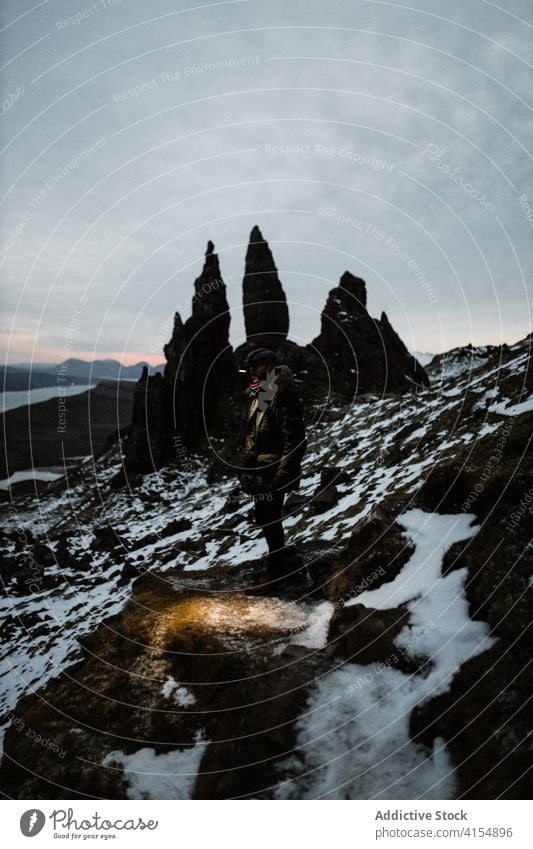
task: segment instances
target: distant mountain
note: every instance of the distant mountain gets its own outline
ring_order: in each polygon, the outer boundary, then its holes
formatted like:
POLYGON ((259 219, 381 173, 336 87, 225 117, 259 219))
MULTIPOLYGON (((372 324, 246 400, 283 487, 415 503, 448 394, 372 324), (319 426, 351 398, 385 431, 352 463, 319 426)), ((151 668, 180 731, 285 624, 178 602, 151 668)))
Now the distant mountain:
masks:
POLYGON ((416 358, 420 364, 424 367, 430 363, 435 355, 430 352, 426 352, 412 351, 412 356, 416 358))
MULTIPOLYGON (((32 404, 8 410, 0 416, 5 447, 0 456, 0 482, 14 473, 47 467, 63 467, 67 461, 98 454, 104 447, 109 437, 112 441, 117 439, 120 431, 128 427, 131 417, 132 401, 136 385, 133 381, 101 381, 94 388, 66 398, 64 402, 64 419, 59 419, 58 396, 32 404)), ((26 484, 18 485, 22 491, 35 492, 33 484, 28 483, 26 474, 26 484)), ((0 501, 2 501, 2 490, 0 486, 0 501)))
POLYGON ((14 366, 0 367, 0 392, 20 391, 44 388, 57 385, 63 387, 70 384, 78 385, 87 383, 87 379, 80 376, 76 376, 71 374, 66 375, 66 383, 58 383, 56 374, 52 371, 48 372, 36 371, 35 369, 27 370, 14 366))
POLYGON ((126 379, 137 380, 141 377, 144 366, 148 366, 150 375, 164 370, 164 362, 153 367, 143 360, 131 366, 124 366, 118 360, 110 359, 87 361, 75 358, 68 358, 64 364, 48 363, 25 363, 15 364, 9 368, 42 373, 51 373, 58 374, 61 364, 61 376, 76 383, 75 378, 81 378, 84 382, 102 379, 126 379))

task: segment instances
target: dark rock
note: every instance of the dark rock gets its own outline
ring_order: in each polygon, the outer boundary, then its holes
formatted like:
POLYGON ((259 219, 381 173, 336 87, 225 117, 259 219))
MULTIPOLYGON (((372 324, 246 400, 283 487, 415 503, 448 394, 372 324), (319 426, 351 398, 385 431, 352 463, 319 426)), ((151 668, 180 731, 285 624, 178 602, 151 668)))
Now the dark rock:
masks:
POLYGON ((127 549, 127 544, 115 531, 112 526, 109 525, 99 526, 93 528, 94 537, 93 548, 98 551, 106 550, 111 551, 119 546, 124 549, 127 549))
POLYGON ((329 584, 338 574, 342 572, 342 565, 340 559, 338 550, 323 544, 319 546, 302 546, 302 554, 309 573, 314 586, 314 595, 323 598, 329 598, 330 593, 329 584))
POLYGON ((403 529, 395 523, 393 515, 379 506, 371 509, 368 515, 357 523, 347 544, 340 555, 342 568, 331 580, 328 592, 329 598, 333 601, 347 601, 369 588, 375 589, 385 583, 394 580, 414 551, 414 547, 404 533, 403 529))
POLYGON ((187 539, 176 541, 171 545, 175 552, 182 552, 202 556, 206 554, 206 550, 205 543, 200 540, 187 539))
POLYGON ((337 489, 334 485, 330 485, 323 488, 320 485, 310 500, 311 509, 316 513, 320 513, 325 512, 332 508, 339 501, 339 494, 337 489))
POLYGON ((299 494, 296 492, 290 492, 284 503, 283 515, 288 515, 296 512, 308 504, 310 500, 310 496, 306 496, 299 494))
POLYGON ((321 470, 321 479, 319 485, 309 501, 314 512, 321 513, 330 509, 338 502, 340 495, 335 484, 350 483, 350 477, 340 467, 327 467, 321 470))
POLYGON ((32 531, 29 529, 24 529, 23 533, 15 533, 10 537, 14 541, 15 547, 15 551, 20 552, 24 551, 28 545, 32 545, 34 542, 34 537, 32 531))
POLYGON ((190 530, 192 527, 192 523, 190 519, 184 517, 172 521, 164 528, 161 534, 162 537, 170 536, 186 530, 190 530))
POLYGON ((88 571, 92 569, 93 562, 90 552, 84 552, 76 561, 74 565, 82 571, 88 571))
POLYGON ((5 583, 11 579, 12 577, 20 567, 20 559, 15 555, 0 553, 0 575, 3 582, 5 583))
POLYGON ((203 271, 194 284, 195 293, 192 300, 192 315, 183 325, 177 324, 171 341, 165 348, 167 363, 165 370, 165 381, 170 385, 172 392, 172 416, 176 424, 177 435, 181 435, 185 449, 193 450, 210 431, 210 427, 218 414, 225 415, 221 405, 234 391, 236 380, 236 371, 232 349, 229 343, 230 315, 226 293, 213 243, 208 242, 203 271))
POLYGON ((126 561, 122 569, 119 584, 127 583, 130 580, 139 576, 139 569, 135 564, 130 561, 126 561))
POLYGON ((432 512, 449 513, 455 513, 459 511, 470 493, 470 477, 465 466, 460 466, 455 463, 450 464, 442 463, 432 467, 422 485, 417 491, 414 501, 416 505, 432 512))
POLYGON ((221 525, 221 527, 230 530, 235 529, 243 520, 239 514, 238 516, 233 516, 225 520, 221 525))
POLYGON ((73 558, 68 546, 68 536, 66 532, 62 532, 59 537, 58 544, 55 554, 57 564, 61 567, 67 567, 72 564, 73 558))
POLYGON ((413 739, 432 747, 435 737, 445 737, 454 761, 459 779, 458 799, 529 799, 531 771, 533 763, 531 749, 528 742, 530 735, 530 703, 532 684, 530 646, 531 630, 530 626, 510 652, 507 644, 499 642, 487 651, 467 661, 454 676, 449 690, 417 707, 411 715, 410 732, 413 739))
POLYGON ((289 327, 289 316, 285 293, 279 278, 272 254, 258 227, 256 225, 251 232, 245 263, 245 273, 243 283, 243 307, 247 341, 255 347, 266 347, 276 350, 286 339, 289 327))
POLYGON ((394 641, 409 619, 409 612, 406 606, 383 610, 374 609, 363 605, 353 605, 348 607, 337 605, 330 623, 328 638, 328 648, 352 662, 366 664, 378 662, 386 664, 392 668, 410 669, 414 666, 402 650, 395 645, 394 641))
POLYGON ((146 472, 159 468, 166 462, 173 462, 186 472, 190 469, 193 452, 224 430, 235 431, 235 398, 239 393, 237 374, 232 348, 229 343, 230 316, 226 293, 213 243, 208 242, 202 274, 195 280, 191 317, 183 324, 179 312, 175 314, 173 335, 164 349, 166 364, 163 377, 159 373, 149 377, 146 370, 138 383, 135 393, 131 428, 125 440, 125 466, 128 473, 146 472))
POLYGON ((45 588, 44 579, 44 566, 36 564, 33 566, 25 566, 19 569, 14 575, 17 589, 19 593, 26 594, 30 594, 42 592, 45 588))
POLYGON ((455 570, 466 567, 465 558, 472 540, 470 539, 466 539, 453 544, 446 552, 443 558, 442 570, 442 574, 446 575, 455 570))
POLYGON ((328 368, 332 388, 345 397, 372 392, 380 394, 392 392, 404 392, 415 386, 429 386, 429 379, 424 369, 409 352, 383 312, 380 321, 369 316, 366 307, 366 286, 363 280, 354 276, 347 271, 342 276, 338 287, 330 291, 326 305, 322 313, 321 333, 311 344, 311 349, 323 357, 328 368))
POLYGON ((347 472, 343 471, 341 467, 326 467, 321 470, 321 476, 320 487, 326 487, 332 484, 342 485, 350 483, 351 479, 347 472))
POLYGON ((532 356, 530 351, 526 362, 525 385, 529 391, 529 392, 533 392, 533 361, 532 356))
POLYGON ((221 512, 225 513, 234 512, 239 509, 243 501, 243 496, 245 497, 239 485, 233 488, 226 499, 221 512))
POLYGON ((44 567, 44 568, 54 566, 56 563, 56 558, 53 551, 51 550, 49 546, 41 542, 36 542, 33 546, 33 558, 36 562, 44 567))
POLYGON ((160 535, 154 532, 150 532, 142 537, 137 539, 130 542, 129 547, 129 551, 135 551, 146 546, 151 545, 157 542, 161 539, 160 535))

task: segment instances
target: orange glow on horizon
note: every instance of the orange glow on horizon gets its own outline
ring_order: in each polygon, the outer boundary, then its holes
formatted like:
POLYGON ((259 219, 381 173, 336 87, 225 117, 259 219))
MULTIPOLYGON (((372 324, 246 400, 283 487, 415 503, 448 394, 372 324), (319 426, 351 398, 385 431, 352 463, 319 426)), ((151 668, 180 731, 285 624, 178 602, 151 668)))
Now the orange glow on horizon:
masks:
POLYGON ((27 348, 22 349, 18 346, 11 345, 9 349, 5 345, 3 362, 8 364, 25 363, 42 363, 57 364, 67 359, 78 359, 90 362, 97 360, 116 360, 123 366, 131 366, 141 361, 146 362, 153 366, 165 363, 165 358, 162 352, 159 356, 152 353, 136 352, 99 351, 91 352, 74 350, 66 351, 61 347, 41 346, 34 352, 27 348))

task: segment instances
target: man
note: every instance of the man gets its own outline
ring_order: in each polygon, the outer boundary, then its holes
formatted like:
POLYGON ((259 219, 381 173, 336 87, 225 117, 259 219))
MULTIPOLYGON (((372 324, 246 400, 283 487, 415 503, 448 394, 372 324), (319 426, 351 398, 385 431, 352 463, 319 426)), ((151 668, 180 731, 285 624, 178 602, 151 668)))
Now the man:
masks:
POLYGON ((250 352, 246 362, 250 375, 250 383, 247 390, 248 398, 247 426, 243 454, 244 469, 240 477, 242 489, 254 498, 255 523, 261 528, 268 546, 268 558, 267 573, 270 578, 276 579, 295 572, 303 566, 302 558, 291 548, 286 547, 281 516, 285 495, 290 491, 299 487, 302 460, 307 444, 300 400, 289 368, 284 365, 277 366, 275 354, 270 350, 262 348, 250 352))

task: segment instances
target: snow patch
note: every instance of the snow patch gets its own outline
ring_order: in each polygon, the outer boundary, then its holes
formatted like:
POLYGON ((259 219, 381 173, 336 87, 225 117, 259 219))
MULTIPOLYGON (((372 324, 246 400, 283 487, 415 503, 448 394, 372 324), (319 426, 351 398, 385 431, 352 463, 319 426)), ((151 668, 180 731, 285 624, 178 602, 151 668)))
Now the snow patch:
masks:
POLYGON ((418 439, 424 436, 426 432, 427 428, 425 426, 416 430, 412 433, 404 440, 404 444, 411 442, 413 440, 418 439))
POLYGON ((170 675, 166 680, 161 690, 162 694, 165 698, 172 698, 178 706, 186 707, 196 703, 196 698, 185 686, 180 684, 170 675))
POLYGON ((292 643, 312 649, 323 649, 327 644, 327 639, 330 621, 334 612, 334 605, 330 602, 326 601, 319 604, 311 614, 308 619, 308 627, 292 639, 292 643))
POLYGON ((522 402, 508 406, 511 403, 509 398, 492 405, 488 408, 490 412, 498 413, 504 415, 515 416, 523 413, 533 411, 533 396, 532 396, 522 402))
POLYGON ((422 656, 431 660, 430 672, 408 675, 394 667, 393 655, 385 662, 363 665, 350 663, 324 677, 315 688, 306 711, 297 722, 297 749, 302 754, 278 765, 281 769, 295 777, 279 784, 276 798, 385 799, 451 799, 456 797, 456 780, 444 741, 436 740, 432 752, 410 739, 409 716, 417 705, 447 689, 454 674, 464 661, 489 648, 494 643, 484 622, 470 620, 464 590, 467 569, 458 569, 442 577, 442 557, 453 543, 472 537, 476 531, 473 514, 449 515, 430 514, 414 508, 397 519, 415 545, 415 551, 395 580, 359 595, 344 605, 364 604, 371 608, 386 609, 407 603, 410 620, 394 641, 399 651, 412 658, 422 656))
POLYGON ((153 748, 144 748, 128 756, 119 750, 110 752, 102 761, 103 765, 113 768, 116 764, 121 765, 128 785, 127 796, 130 800, 151 799, 162 800, 173 799, 183 800, 191 798, 201 759, 210 741, 206 740, 203 729, 196 733, 194 746, 157 755, 153 748))

